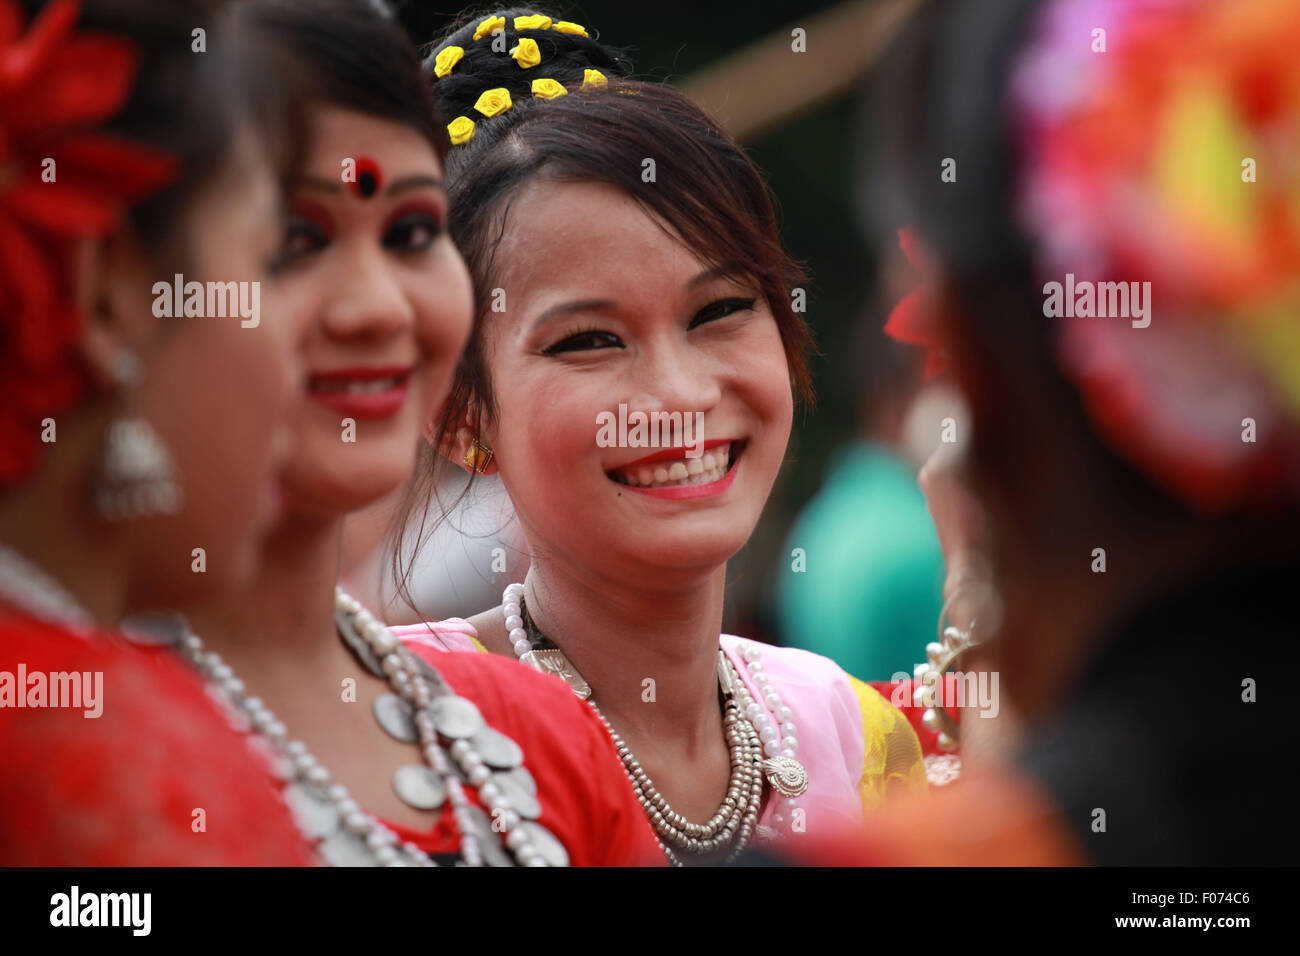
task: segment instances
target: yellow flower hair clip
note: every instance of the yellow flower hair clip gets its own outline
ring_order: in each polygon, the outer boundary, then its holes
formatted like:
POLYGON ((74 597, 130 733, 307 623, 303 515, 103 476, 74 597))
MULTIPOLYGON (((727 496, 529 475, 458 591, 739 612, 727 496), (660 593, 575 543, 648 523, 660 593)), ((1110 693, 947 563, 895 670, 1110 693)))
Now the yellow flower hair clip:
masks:
POLYGON ((473 36, 473 40, 477 41, 488 35, 492 34, 505 29, 506 23, 504 16, 490 16, 481 21, 478 25, 473 36))
POLYGON ((607 85, 607 78, 600 71, 593 69, 585 69, 582 89, 603 87, 607 85))
POLYGON ((510 52, 511 57, 515 60, 520 68, 527 69, 537 66, 541 60, 540 50, 536 41, 530 38, 522 38, 510 52))
POLYGON ((453 146, 463 144, 472 139, 476 131, 476 125, 473 120, 465 116, 459 116, 446 126, 450 136, 450 141, 453 146))
POLYGON ((500 87, 487 90, 482 93, 476 102, 474 108, 487 117, 493 117, 511 108, 513 104, 509 92, 506 88, 500 87))
POLYGON ((567 90, 563 85, 553 78, 542 78, 532 81, 531 90, 534 96, 542 99, 551 100, 567 94, 567 90))
POLYGON ((458 46, 450 46, 438 53, 435 59, 434 73, 439 80, 449 74, 457 63, 463 58, 464 50, 458 46))
POLYGON ((586 29, 579 24, 567 21, 557 21, 552 26, 553 30, 564 33, 580 35, 585 37, 589 36, 586 29))
POLYGON ((545 15, 531 15, 529 16, 522 16, 514 18, 514 27, 516 31, 531 30, 543 30, 551 28, 552 24, 552 18, 545 15))

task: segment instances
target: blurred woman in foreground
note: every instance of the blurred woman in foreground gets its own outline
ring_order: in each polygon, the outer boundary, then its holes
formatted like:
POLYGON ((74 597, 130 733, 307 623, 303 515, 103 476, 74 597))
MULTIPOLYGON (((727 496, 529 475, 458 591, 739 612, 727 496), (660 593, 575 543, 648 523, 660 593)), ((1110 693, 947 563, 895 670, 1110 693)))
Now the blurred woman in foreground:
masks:
POLYGON ((1290 596, 1300 570, 1300 203, 1300 11, 1291 3, 1012 1, 985 4, 931 3, 899 41, 880 100, 884 167, 878 197, 894 226, 912 227, 922 249, 926 280, 906 334, 938 347, 971 405, 962 475, 985 509, 1003 620, 991 663, 1022 722, 1023 741, 1012 764, 968 775, 931 810, 886 820, 862 861, 931 863, 1239 864, 1291 862, 1298 847, 1290 781, 1274 770, 1280 735, 1295 710, 1294 679, 1282 670, 1296 635, 1290 596), (940 178, 945 156, 956 160, 956 181, 940 178))

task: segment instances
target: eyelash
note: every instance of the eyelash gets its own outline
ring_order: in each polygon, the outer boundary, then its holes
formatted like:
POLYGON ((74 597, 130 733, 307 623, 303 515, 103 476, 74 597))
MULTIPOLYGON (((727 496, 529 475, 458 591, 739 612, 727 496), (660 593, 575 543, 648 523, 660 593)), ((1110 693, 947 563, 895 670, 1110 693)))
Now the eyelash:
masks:
MULTIPOLYGON (((427 250, 443 235, 444 225, 440 218, 432 212, 417 210, 398 215, 385 226, 382 242, 384 248, 399 252, 421 252, 427 250), (421 228, 427 231, 429 237, 418 243, 403 242, 395 236, 404 230, 407 234, 421 228)), ((333 237, 311 218, 299 215, 291 215, 286 226, 284 239, 281 248, 272 261, 271 267, 274 272, 282 271, 297 261, 318 252, 326 246, 333 237), (292 249, 295 239, 306 238, 311 244, 308 249, 292 249)))
MULTIPOLYGON (((718 300, 699 310, 688 325, 688 331, 708 322, 715 321, 741 311, 752 311, 758 299, 733 297, 718 300)), ((586 337, 601 335, 618 343, 615 347, 622 348, 626 347, 612 334, 590 324, 566 333, 555 343, 542 350, 544 354, 551 355, 574 351, 586 351, 595 349, 574 348, 576 342, 586 337)))

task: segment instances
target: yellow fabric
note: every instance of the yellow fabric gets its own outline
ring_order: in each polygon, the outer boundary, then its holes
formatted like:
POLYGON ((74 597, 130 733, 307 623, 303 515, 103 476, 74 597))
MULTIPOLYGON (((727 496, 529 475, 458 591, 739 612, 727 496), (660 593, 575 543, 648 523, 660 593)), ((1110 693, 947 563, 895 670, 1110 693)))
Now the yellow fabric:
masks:
POLYGON ((905 716, 871 686, 847 674, 858 701, 862 716, 865 748, 863 770, 859 788, 860 798, 864 813, 871 813, 887 800, 894 801, 898 796, 923 794, 928 791, 923 756, 919 740, 905 716))
POLYGON ((477 651, 483 653, 488 653, 488 649, 475 637, 471 635, 467 635, 477 651))

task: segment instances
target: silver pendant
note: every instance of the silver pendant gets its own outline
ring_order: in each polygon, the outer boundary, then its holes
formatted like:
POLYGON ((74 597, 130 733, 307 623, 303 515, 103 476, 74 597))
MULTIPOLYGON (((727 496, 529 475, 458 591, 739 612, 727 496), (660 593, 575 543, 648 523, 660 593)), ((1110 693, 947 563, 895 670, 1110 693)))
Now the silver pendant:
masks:
POLYGON ((382 679, 385 675, 378 657, 369 645, 357 632, 354 626, 352 616, 341 610, 336 610, 335 614, 336 628, 340 637, 352 653, 371 674, 382 679))
POLYGON ((468 808, 469 815, 473 821, 474 830, 473 835, 482 852, 484 862, 490 867, 510 867, 516 864, 504 847, 499 834, 492 829, 491 821, 486 812, 479 807, 471 804, 468 808))
POLYGON ((591 695, 591 688, 585 680, 576 670, 561 650, 557 648, 528 651, 519 658, 521 662, 538 670, 561 678, 580 699, 587 700, 591 695))
POLYGON ((119 621, 119 630, 131 643, 143 646, 174 646, 179 644, 189 632, 188 623, 183 615, 173 612, 145 612, 130 615, 119 621))
POLYGON ((340 820, 337 808, 326 798, 302 782, 293 782, 284 789, 283 795, 300 829, 310 837, 318 839, 323 838, 333 833, 339 828, 340 820))
POLYGON ((560 840, 545 827, 535 822, 525 821, 519 825, 528 836, 537 852, 549 866, 558 867, 564 867, 569 865, 569 855, 560 840))
POLYGON ((469 700, 455 696, 436 698, 430 706, 435 726, 439 733, 448 738, 459 739, 472 737, 485 727, 485 723, 477 707, 469 700))
POLYGON ((534 820, 541 816, 542 809, 537 797, 531 792, 517 779, 508 773, 494 773, 491 779, 501 792, 503 798, 513 810, 526 820, 534 820))
POLYGON ((451 695, 452 691, 445 682, 440 673, 421 656, 413 652, 409 652, 411 658, 415 660, 418 671, 430 685, 435 695, 451 695))
POLYGON ((394 773, 392 783, 394 791, 405 803, 417 809, 430 810, 440 807, 446 799, 447 794, 445 785, 441 778, 427 766, 419 764, 408 764, 401 767, 394 773))
POLYGON ((806 792, 808 785, 808 776, 806 770, 798 760, 784 755, 763 760, 763 768, 768 782, 780 793, 788 797, 797 797, 806 792))
POLYGON ((530 794, 536 796, 538 791, 536 782, 531 773, 523 765, 512 769, 498 772, 493 775, 499 777, 509 777, 530 794))
POLYGON ((523 760, 523 752, 521 747, 509 737, 490 727, 485 727, 471 737, 470 743, 483 761, 491 767, 507 770, 520 766, 523 760))
POLYGON ((418 733, 413 717, 413 711, 411 705, 395 693, 385 693, 376 698, 373 704, 374 713, 381 727, 397 740, 406 743, 418 743, 418 733))

